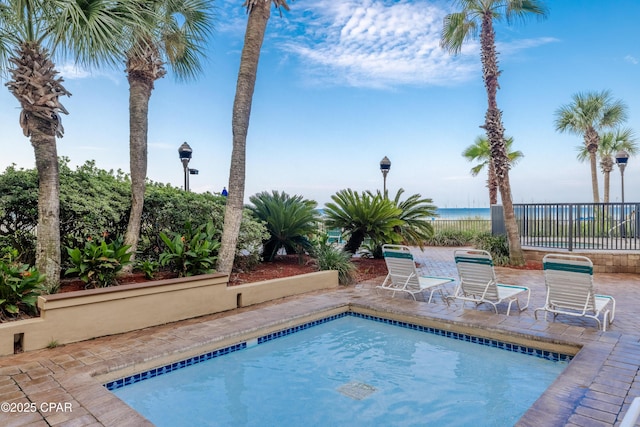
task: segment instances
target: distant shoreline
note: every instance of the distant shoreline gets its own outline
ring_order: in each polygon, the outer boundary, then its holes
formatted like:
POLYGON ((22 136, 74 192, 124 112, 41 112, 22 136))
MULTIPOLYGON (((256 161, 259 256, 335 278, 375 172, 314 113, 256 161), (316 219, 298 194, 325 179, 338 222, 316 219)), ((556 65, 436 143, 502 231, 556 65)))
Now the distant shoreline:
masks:
POLYGON ((435 211, 439 216, 434 218, 435 220, 442 219, 452 220, 463 219, 490 219, 490 208, 439 208, 435 211))

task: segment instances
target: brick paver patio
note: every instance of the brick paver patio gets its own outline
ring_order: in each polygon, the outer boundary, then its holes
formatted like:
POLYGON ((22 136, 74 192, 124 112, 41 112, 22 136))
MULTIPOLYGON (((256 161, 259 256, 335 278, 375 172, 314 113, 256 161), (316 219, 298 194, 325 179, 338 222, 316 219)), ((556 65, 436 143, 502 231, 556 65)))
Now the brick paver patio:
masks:
MULTIPOLYGON (((496 268, 500 282, 529 286, 532 291, 530 309, 509 315, 494 314, 490 307, 446 303, 439 299, 430 304, 377 293, 373 289, 383 278, 357 286, 341 287, 338 291, 317 292, 219 314, 53 348, 0 358, 0 422, 0 426, 142 426, 151 424, 103 387, 104 382, 208 351, 237 341, 244 335, 268 327, 274 330, 322 312, 347 306, 355 309, 372 311, 417 322, 436 322, 444 328, 470 328, 516 340, 533 339, 561 346, 581 346, 580 351, 565 371, 517 423, 523 426, 610 426, 619 424, 633 398, 640 395, 640 317, 636 315, 640 306, 640 276, 628 274, 596 274, 599 292, 615 296, 617 303, 615 322, 607 332, 597 331, 594 321, 574 318, 559 318, 554 322, 534 319, 532 310, 543 305, 545 295, 542 272, 496 268), (6 408, 22 408, 22 413, 6 412, 6 408)), ((457 277, 451 248, 428 248, 423 251, 415 249, 414 254, 421 267, 435 275, 457 277)))

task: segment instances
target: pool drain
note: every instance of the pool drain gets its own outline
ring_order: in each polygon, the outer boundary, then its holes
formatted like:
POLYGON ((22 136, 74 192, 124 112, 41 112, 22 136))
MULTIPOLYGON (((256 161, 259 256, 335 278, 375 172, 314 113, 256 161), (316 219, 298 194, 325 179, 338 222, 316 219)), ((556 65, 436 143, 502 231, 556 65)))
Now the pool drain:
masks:
POLYGON ((352 398, 356 400, 361 400, 367 397, 376 391, 376 388, 370 385, 358 382, 350 382, 343 385, 338 388, 337 391, 348 397, 352 398))

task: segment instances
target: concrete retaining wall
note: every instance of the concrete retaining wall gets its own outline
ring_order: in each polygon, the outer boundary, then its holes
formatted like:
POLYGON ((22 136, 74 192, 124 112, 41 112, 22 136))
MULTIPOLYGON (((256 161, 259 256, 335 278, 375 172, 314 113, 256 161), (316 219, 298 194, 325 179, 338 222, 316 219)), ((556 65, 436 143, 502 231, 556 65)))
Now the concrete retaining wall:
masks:
POLYGON ((579 250, 575 250, 570 252, 566 250, 553 250, 523 249, 524 255, 526 261, 542 262, 542 258, 549 253, 561 253, 585 256, 591 259, 594 265, 594 272, 599 273, 640 273, 640 252, 636 251, 631 252, 623 251, 610 252, 579 250))
POLYGON ((0 324, 0 355, 14 354, 18 348, 27 351, 45 348, 51 344, 63 344, 116 334, 205 315, 317 290, 334 288, 338 286, 338 271, 323 271, 291 277, 229 287, 227 275, 213 274, 88 290, 41 296, 37 301, 41 317, 0 324))

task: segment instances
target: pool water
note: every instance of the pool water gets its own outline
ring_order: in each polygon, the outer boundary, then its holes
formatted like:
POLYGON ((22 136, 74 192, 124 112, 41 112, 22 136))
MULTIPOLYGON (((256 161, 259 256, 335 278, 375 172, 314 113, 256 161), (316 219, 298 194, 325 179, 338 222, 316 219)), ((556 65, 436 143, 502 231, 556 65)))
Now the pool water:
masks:
POLYGON ((564 369, 568 362, 550 360, 350 316, 343 317, 257 345, 250 343, 248 348, 113 390, 117 396, 158 426, 358 426, 391 425, 504 426, 513 425, 564 369))

